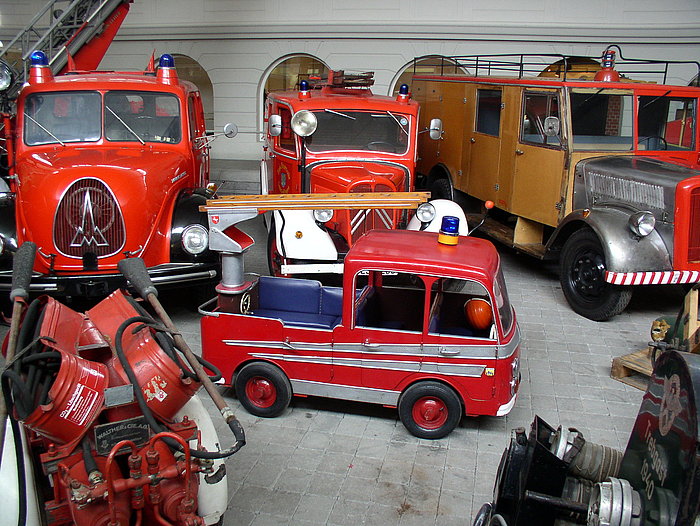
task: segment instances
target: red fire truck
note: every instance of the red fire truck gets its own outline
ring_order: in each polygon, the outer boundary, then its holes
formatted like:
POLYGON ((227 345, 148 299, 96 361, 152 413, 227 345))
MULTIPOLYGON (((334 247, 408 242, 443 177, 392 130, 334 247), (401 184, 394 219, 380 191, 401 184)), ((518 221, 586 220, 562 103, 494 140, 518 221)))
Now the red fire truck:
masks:
MULTIPOLYGON (((275 417, 284 411, 293 396, 317 396, 374 403, 397 408, 405 428, 418 437, 434 439, 448 435, 458 424, 462 415, 505 415, 513 408, 519 384, 519 330, 506 291, 497 251, 489 241, 457 235, 459 227, 456 221, 449 224, 451 246, 440 242, 446 233, 377 229, 363 235, 349 250, 344 260, 343 287, 324 286, 316 280, 264 276, 247 279, 243 273, 242 255, 254 241, 234 226, 236 222, 256 216, 257 210, 273 208, 261 201, 223 203, 212 199, 207 203, 214 248, 222 251, 223 278, 216 306, 203 305, 201 326, 203 358, 221 370, 223 384, 233 386, 240 401, 249 412, 262 417, 275 417)), ((278 203, 297 199, 301 206, 330 206, 291 195, 287 201, 271 195, 278 203)), ((355 202, 355 209, 370 208, 355 202)), ((372 194, 357 194, 359 200, 372 194)))
POLYGON ((8 174, 0 182, 0 290, 11 289, 11 255, 19 244, 30 239, 38 246, 32 290, 59 295, 101 296, 125 283, 116 266, 121 259, 136 256, 143 258, 154 281, 161 286, 213 284, 219 274, 217 256, 208 250, 207 218, 197 208, 206 201, 209 178, 209 149, 200 94, 193 84, 178 79, 172 56, 163 55, 155 68, 153 59, 144 72, 70 72, 54 77, 44 52, 34 52, 28 80, 16 99, 16 114, 3 113, 8 174))
MULTIPOLYGON (((419 106, 409 95, 408 86, 404 85, 396 97, 374 95, 369 88, 373 83, 373 73, 347 74, 342 71, 330 71, 326 81, 301 81, 299 91, 270 93, 265 104, 266 140, 264 159, 261 164, 261 193, 352 193, 413 191, 415 187, 416 146, 418 134, 424 131, 433 139, 440 139, 442 126, 440 119, 433 119, 423 131, 418 129, 419 106)), ((367 210, 299 210, 274 212, 269 231, 268 248, 270 272, 275 275, 326 273, 342 273, 342 260, 347 251, 362 234, 374 228, 392 229, 407 227, 410 218, 407 210, 371 209, 367 210)), ((437 216, 463 214, 452 202, 425 204, 418 212, 424 227, 437 216)))

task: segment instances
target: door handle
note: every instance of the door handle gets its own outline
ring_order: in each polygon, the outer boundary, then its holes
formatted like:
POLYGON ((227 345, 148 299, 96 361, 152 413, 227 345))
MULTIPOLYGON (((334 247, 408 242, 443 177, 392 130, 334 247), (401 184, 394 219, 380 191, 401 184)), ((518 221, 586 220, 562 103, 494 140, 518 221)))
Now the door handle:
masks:
POLYGON ((476 142, 475 138, 473 137, 471 138, 470 139, 470 143, 472 143, 472 144, 476 142))
POLYGON ((515 150, 516 155, 523 155, 525 151, 518 149, 515 150))
POLYGON ((452 356, 459 355, 461 351, 458 349, 454 349, 440 348, 439 353, 444 356, 452 356))
POLYGON ((369 340, 365 340, 362 344, 363 347, 373 350, 379 349, 380 345, 375 343, 370 343, 369 340))

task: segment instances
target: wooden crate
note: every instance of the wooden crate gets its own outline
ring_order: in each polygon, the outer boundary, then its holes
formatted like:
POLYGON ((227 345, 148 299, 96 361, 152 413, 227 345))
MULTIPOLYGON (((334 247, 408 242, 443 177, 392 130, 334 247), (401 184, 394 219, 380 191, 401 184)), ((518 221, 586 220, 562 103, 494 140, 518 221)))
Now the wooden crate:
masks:
POLYGON ((651 349, 647 348, 639 351, 612 359, 611 377, 641 390, 647 390, 648 381, 652 371, 651 354, 651 349))

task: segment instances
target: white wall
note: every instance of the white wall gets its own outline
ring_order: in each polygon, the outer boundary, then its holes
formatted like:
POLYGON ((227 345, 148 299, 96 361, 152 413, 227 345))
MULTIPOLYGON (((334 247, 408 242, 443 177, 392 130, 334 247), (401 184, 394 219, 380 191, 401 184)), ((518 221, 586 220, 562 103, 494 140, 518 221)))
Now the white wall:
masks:
MULTIPOLYGON (((700 58, 700 0, 628 0, 613 2, 606 0, 571 1, 567 0, 440 0, 303 0, 135 0, 123 27, 100 67, 107 69, 144 69, 152 51, 186 54, 200 63, 209 74, 214 88, 215 126, 220 129, 228 121, 236 122, 244 133, 235 139, 214 141, 213 155, 219 158, 259 159, 262 147, 255 133, 258 127, 258 97, 265 70, 279 58, 289 54, 308 53, 336 69, 375 71, 375 92, 385 94, 397 71, 416 56, 428 54, 461 55, 483 53, 548 53, 598 55, 608 43, 621 44, 625 57, 694 60, 700 58)), ((0 6, 0 39, 22 26, 45 1, 4 0, 0 6)), ((689 69, 673 82, 687 82, 696 74, 689 69)))

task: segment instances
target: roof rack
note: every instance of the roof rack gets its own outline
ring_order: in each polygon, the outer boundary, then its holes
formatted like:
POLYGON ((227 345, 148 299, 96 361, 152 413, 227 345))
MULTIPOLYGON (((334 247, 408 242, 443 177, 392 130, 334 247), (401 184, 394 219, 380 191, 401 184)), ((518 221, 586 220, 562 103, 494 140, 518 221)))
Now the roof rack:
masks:
POLYGON ((441 76, 454 75, 485 76, 515 76, 519 78, 539 76, 555 76, 564 81, 573 77, 579 79, 582 73, 594 73, 600 69, 602 57, 611 49, 617 49, 617 57, 615 61, 615 68, 623 76, 645 75, 661 79, 662 84, 666 84, 670 70, 674 66, 691 66, 695 68, 696 80, 700 74, 700 62, 694 61, 643 59, 635 59, 624 57, 619 45, 608 45, 600 56, 569 56, 561 54, 499 54, 454 56, 428 55, 415 58, 413 62, 414 75, 418 73, 417 69, 420 62, 431 59, 438 61, 439 70, 433 74, 441 76))
POLYGON ((374 83, 374 72, 351 73, 347 73, 343 70, 329 70, 327 77, 323 77, 309 76, 309 82, 314 89, 318 89, 326 87, 337 88, 370 88, 374 83))

